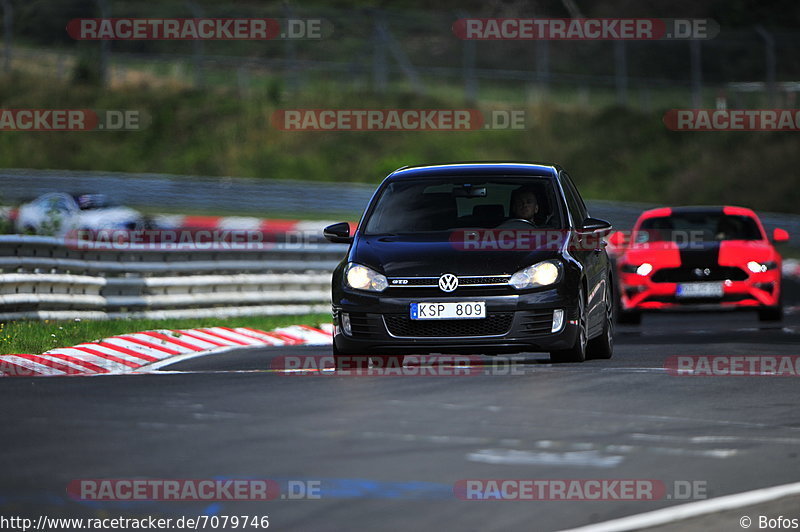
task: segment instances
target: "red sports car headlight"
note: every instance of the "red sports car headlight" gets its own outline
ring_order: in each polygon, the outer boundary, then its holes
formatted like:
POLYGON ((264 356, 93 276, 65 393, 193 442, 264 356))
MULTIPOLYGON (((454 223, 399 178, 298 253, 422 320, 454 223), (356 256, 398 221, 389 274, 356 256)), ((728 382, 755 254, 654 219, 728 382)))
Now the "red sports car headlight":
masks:
POLYGON ((748 270, 753 273, 759 273, 768 271, 777 268, 777 262, 771 261, 761 263, 757 261, 748 261, 747 266, 748 270))
POLYGON ((621 266, 621 271, 625 273, 635 273, 642 276, 646 276, 650 274, 653 270, 653 266, 649 263, 643 263, 639 265, 631 264, 625 264, 621 266))

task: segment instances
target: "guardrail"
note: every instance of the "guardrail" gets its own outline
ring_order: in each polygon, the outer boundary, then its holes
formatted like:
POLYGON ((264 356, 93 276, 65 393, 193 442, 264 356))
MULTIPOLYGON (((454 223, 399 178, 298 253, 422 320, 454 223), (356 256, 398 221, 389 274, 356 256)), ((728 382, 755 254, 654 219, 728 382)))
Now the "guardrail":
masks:
MULTIPOLYGON (((265 179, 170 175, 166 174, 137 174, 116 172, 16 169, 0 169, 0 187, 5 202, 23 202, 47 192, 58 191, 89 191, 106 195, 126 205, 137 206, 146 205, 152 208, 170 210, 177 206, 187 210, 236 212, 244 216, 274 212, 293 212, 316 211, 342 214, 335 217, 337 221, 358 219, 375 190, 376 184, 314 182, 265 179)), ((632 229, 634 223, 643 210, 663 206, 659 204, 622 202, 601 200, 587 200, 589 211, 593 216, 611 221, 615 229, 632 229)), ((790 245, 800 248, 800 218, 797 214, 764 212, 757 210, 768 232, 778 226, 790 232, 790 245)), ((232 223, 229 227, 252 228, 252 218, 232 223)), ((296 229, 304 230, 317 230, 326 222, 311 222, 296 229)))
POLYGON ((161 250, 133 243, 112 248, 81 242, 80 250, 63 239, 37 236, 3 235, 0 239, 0 320, 27 319, 76 319, 219 317, 317 312, 330 311, 330 272, 345 254, 346 246, 333 244, 275 245, 252 249, 201 249, 196 246, 178 244, 161 250))
MULTIPOLYGON (((330 273, 343 256, 347 246, 332 244, 275 244, 268 248, 209 250, 194 246, 177 244, 168 249, 153 249, 146 246, 132 244, 113 249, 82 242, 79 250, 63 239, 37 236, 0 235, 0 321, 20 319, 82 319, 223 317, 328 312, 330 308, 330 273)), ((784 278, 800 279, 800 266, 796 260, 788 259, 784 262, 784 278)))

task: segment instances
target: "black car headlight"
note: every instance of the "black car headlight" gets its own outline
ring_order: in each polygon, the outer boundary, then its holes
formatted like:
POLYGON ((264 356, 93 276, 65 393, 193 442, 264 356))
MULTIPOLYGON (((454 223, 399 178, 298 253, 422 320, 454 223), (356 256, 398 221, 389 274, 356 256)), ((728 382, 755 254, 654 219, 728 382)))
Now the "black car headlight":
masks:
POLYGON ((509 281, 509 285, 517 289, 526 289, 551 285, 560 280, 562 273, 562 266, 560 261, 556 260, 546 260, 522 269, 513 274, 509 281))
POLYGON ((354 263, 348 263, 344 273, 344 277, 345 285, 354 289, 375 292, 381 292, 388 287, 388 281, 386 277, 372 269, 362 265, 354 263))

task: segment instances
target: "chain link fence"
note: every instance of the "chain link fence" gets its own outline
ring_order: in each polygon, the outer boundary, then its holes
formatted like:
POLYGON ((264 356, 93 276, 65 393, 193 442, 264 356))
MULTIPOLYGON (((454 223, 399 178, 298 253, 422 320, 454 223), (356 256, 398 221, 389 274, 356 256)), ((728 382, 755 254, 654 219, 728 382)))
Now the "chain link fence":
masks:
MULTIPOLYGON (((456 19, 487 14, 450 11, 312 7, 288 4, 200 4, 189 1, 150 3, 131 1, 59 2, 49 1, 27 4, 6 1, 0 3, 4 10, 4 67, 7 73, 18 69, 63 80, 96 74, 101 82, 116 86, 143 83, 188 86, 234 86, 243 94, 259 91, 299 94, 323 86, 381 93, 398 90, 467 101, 501 101, 522 104, 551 101, 588 105, 614 104, 651 109, 679 106, 795 106, 800 83, 799 32, 769 30, 759 26, 733 30, 723 28, 716 38, 698 41, 469 41, 458 39, 451 29, 456 19), (209 17, 324 19, 332 33, 321 39, 249 41, 74 41, 64 29, 71 18, 104 17, 174 18, 209 17)), ((526 11, 502 16, 534 16, 526 11)))

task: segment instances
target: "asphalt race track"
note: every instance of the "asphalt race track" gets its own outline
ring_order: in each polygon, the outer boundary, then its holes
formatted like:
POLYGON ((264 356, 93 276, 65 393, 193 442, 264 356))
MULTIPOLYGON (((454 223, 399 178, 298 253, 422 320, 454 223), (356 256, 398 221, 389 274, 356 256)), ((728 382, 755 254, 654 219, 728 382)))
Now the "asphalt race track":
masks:
MULTIPOLYGON (((125 516, 268 515, 271 530, 557 530, 608 520, 686 502, 673 496, 675 483, 699 482, 711 498, 800 480, 800 419, 797 378, 760 376, 719 377, 675 376, 664 371, 665 360, 672 355, 799 355, 800 313, 794 306, 780 325, 760 325, 754 313, 646 315, 642 327, 619 327, 614 359, 555 366, 541 353, 516 358, 522 370, 506 375, 495 364, 509 359, 488 359, 485 374, 470 376, 343 377, 328 373, 288 375, 271 369, 271 361, 288 348, 248 349, 184 361, 155 374, 75 378, 8 378, 0 386, 3 409, 0 500, 3 515, 48 516, 125 516), (64 491, 70 480, 84 478, 233 479, 320 480, 319 499, 251 502, 74 501, 64 491), (454 497, 453 485, 460 479, 655 479, 667 486, 667 495, 657 501, 465 501, 454 497)), ((719 517, 714 526, 721 530, 740 530, 737 511, 719 517)), ((329 354, 320 347, 297 347, 291 354, 329 354)), ((791 507, 800 518, 800 503, 776 506, 786 513, 791 507)), ((787 306, 799 304, 794 293, 787 306)), ((690 529, 688 523, 671 529, 690 529)))

